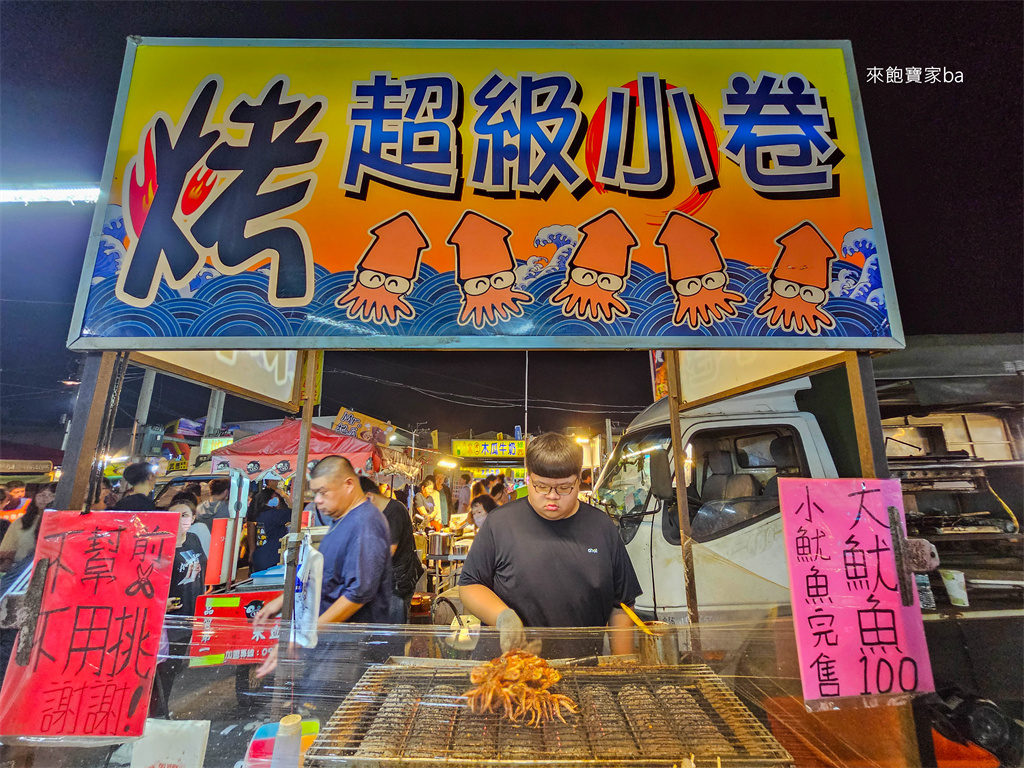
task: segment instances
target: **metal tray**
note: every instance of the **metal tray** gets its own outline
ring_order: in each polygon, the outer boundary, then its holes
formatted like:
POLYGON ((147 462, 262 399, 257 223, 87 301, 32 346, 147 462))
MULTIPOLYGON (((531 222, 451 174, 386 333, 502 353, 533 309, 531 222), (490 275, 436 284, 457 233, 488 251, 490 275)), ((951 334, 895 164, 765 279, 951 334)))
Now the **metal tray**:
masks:
POLYGON ((693 758, 697 765, 777 768, 793 765, 792 758, 721 680, 705 665, 642 667, 568 667, 560 670, 564 676, 552 690, 570 696, 579 706, 579 714, 534 727, 510 722, 497 714, 477 715, 469 711, 461 695, 472 687, 468 675, 475 662, 439 663, 435 660, 393 661, 370 668, 323 728, 304 758, 307 768, 338 766, 459 766, 478 765, 511 766, 681 766, 693 758))

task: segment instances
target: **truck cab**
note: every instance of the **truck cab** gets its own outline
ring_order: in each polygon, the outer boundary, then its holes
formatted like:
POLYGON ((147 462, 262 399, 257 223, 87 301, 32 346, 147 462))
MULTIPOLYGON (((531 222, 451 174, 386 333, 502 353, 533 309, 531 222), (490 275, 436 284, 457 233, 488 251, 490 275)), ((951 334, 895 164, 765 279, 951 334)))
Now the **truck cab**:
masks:
MULTIPOLYGON (((796 393, 812 388, 810 380, 805 377, 686 412, 679 417, 685 449, 684 479, 693 539, 698 601, 703 619, 735 620, 764 614, 766 607, 788 603, 788 581, 778 497, 778 477, 791 476, 826 478, 839 476, 815 415, 798 409, 796 393)), ((644 593, 636 602, 636 612, 644 618, 685 624, 687 616, 676 493, 667 399, 662 399, 641 413, 628 428, 605 465, 593 494, 594 502, 616 520, 644 593)))

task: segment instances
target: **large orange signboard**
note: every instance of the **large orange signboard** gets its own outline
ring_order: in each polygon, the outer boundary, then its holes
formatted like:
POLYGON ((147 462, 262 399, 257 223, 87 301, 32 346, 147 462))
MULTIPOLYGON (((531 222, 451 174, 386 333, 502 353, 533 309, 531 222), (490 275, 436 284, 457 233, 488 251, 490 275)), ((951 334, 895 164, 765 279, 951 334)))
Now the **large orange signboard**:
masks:
POLYGON ((105 205, 100 205, 70 339, 73 348, 197 348, 520 347, 738 347, 871 348, 902 346, 902 337, 849 44, 841 42, 703 43, 477 43, 320 41, 316 42, 145 40, 130 43, 104 180, 105 205))

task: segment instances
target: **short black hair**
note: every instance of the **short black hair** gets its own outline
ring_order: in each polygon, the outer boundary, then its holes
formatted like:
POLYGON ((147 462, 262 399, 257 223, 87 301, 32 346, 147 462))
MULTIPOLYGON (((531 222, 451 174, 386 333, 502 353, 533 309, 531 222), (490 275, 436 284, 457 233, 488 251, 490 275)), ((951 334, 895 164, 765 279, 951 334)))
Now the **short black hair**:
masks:
POLYGON ((212 497, 220 494, 230 489, 231 482, 230 479, 218 478, 209 482, 209 491, 212 497))
POLYGON ((349 460, 345 457, 337 455, 329 455, 320 460, 313 468, 310 474, 311 479, 317 479, 329 476, 340 475, 343 479, 351 476, 358 477, 353 466, 349 460))
POLYGON ((381 495, 379 485, 374 480, 364 475, 359 477, 359 480, 361 488, 364 493, 371 493, 377 495, 381 495))
POLYGON ((144 462, 139 462, 126 467, 123 472, 123 478, 128 485, 132 487, 146 482, 151 478, 155 476, 152 466, 148 463, 144 462))
POLYGON ((472 479, 472 475, 469 473, 461 473, 461 478, 464 482, 469 483, 472 479))
POLYGON ((486 512, 490 512, 497 508, 498 505, 490 494, 482 494, 473 498, 470 503, 470 512, 475 504, 483 507, 486 512))
POLYGON ((572 439, 559 433, 549 432, 532 439, 526 447, 525 463, 527 471, 544 478, 556 479, 580 476, 583 462, 583 452, 581 446, 572 439))

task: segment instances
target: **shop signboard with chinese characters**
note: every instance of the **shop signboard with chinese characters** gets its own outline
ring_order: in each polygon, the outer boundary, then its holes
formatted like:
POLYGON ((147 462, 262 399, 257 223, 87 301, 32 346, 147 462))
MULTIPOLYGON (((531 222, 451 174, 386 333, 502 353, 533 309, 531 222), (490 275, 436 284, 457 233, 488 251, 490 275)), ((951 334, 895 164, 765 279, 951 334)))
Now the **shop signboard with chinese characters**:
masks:
POLYGON ((481 458, 496 459, 525 458, 525 440, 490 440, 456 439, 452 441, 452 454, 458 458, 481 458))
POLYGON ((64 744, 118 743, 142 735, 149 706, 170 585, 180 515, 169 512, 113 512, 46 511, 41 522, 34 558, 35 574, 45 574, 38 608, 19 635, 0 693, 0 738, 6 743, 23 739, 59 737, 64 744))
POLYGON ((71 348, 84 349, 521 348, 896 348, 903 340, 851 47, 846 41, 543 42, 489 41, 280 41, 131 38, 128 46, 97 211, 69 338, 71 348))
POLYGON ((783 478, 778 482, 791 588, 793 614, 805 704, 811 710, 830 709, 845 706, 872 706, 935 690, 919 602, 915 589, 911 606, 902 605, 888 508, 895 507, 905 529, 899 480, 783 478))
POLYGON ((280 622, 275 620, 270 625, 254 631, 251 622, 262 606, 282 593, 279 589, 275 591, 259 591, 221 595, 200 595, 196 604, 196 617, 201 620, 201 625, 193 634, 190 650, 190 666, 235 665, 262 663, 277 644, 280 630, 280 622))
POLYGON ((517 467, 495 465, 490 466, 461 466, 458 471, 459 475, 464 472, 470 474, 474 480, 481 480, 489 476, 496 476, 500 474, 504 474, 506 480, 525 480, 526 474, 525 468, 521 466, 517 467))

